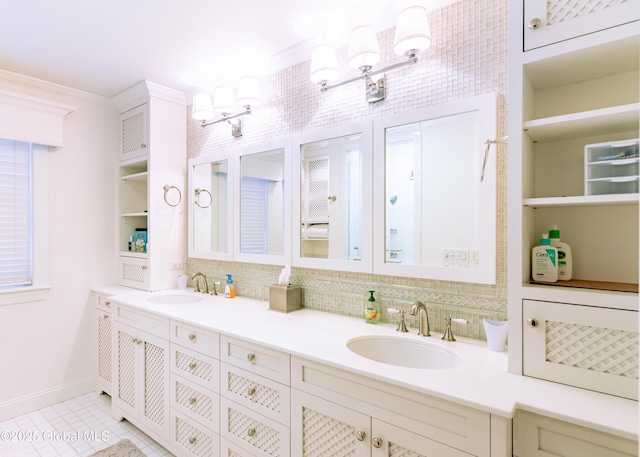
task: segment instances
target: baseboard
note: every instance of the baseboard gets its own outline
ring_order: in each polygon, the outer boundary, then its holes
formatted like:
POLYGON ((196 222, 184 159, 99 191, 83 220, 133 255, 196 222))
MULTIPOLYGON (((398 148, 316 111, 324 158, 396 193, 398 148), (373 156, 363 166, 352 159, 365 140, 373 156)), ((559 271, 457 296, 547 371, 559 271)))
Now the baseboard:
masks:
POLYGON ((36 392, 11 400, 0 402, 0 422, 47 407, 60 402, 65 401, 78 396, 86 394, 95 390, 95 381, 94 377, 88 377, 73 382, 36 392))

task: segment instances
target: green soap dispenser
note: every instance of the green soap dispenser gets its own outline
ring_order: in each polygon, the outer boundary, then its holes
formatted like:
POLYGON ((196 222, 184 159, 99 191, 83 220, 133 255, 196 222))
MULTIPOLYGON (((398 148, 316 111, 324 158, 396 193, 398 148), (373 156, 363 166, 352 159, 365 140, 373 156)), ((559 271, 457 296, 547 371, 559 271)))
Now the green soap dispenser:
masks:
POLYGON ((371 290, 369 292, 370 295, 367 302, 365 306, 365 322, 371 324, 377 324, 379 321, 379 314, 376 306, 375 299, 373 296, 374 292, 375 291, 371 290))

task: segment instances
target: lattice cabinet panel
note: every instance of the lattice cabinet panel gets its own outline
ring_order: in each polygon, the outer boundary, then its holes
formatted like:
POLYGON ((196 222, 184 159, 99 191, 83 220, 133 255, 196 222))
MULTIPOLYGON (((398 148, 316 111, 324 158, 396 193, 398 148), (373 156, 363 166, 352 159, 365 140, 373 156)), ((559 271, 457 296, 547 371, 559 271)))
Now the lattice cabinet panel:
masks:
POLYGON ((183 415, 172 410, 171 417, 171 440, 172 444, 180 449, 182 454, 197 457, 215 457, 219 456, 219 438, 218 434, 183 415))
POLYGON ((136 348, 137 340, 133 332, 129 332, 125 329, 117 328, 117 334, 116 338, 117 346, 117 399, 123 402, 135 411, 137 408, 137 387, 136 383, 137 373, 137 346, 136 348))
POLYGON ((171 398, 172 406, 205 426, 214 430, 219 430, 219 396, 213 392, 208 390, 177 375, 172 373, 170 377, 171 381, 171 398))
POLYGON ((525 300, 523 307, 523 321, 524 374, 531 376, 638 400, 638 313, 633 311, 609 309, 525 300))
POLYGON ((166 346, 162 347, 148 342, 144 342, 143 351, 144 349, 144 416, 151 421, 161 427, 165 427, 167 402, 167 385, 166 380, 167 362, 166 346))
POLYGON ((631 22, 640 19, 640 0, 525 0, 524 30, 525 50, 531 49, 584 35, 631 22))
POLYGON ((302 187, 301 206, 302 222, 329 222, 329 156, 316 156, 303 160, 302 167, 303 167, 302 174, 303 178, 302 187))
POLYGON ((112 380, 112 353, 113 349, 112 340, 112 323, 111 314, 98 309, 96 310, 97 322, 97 370, 98 380, 101 384, 104 391, 110 394, 110 387, 112 380))
POLYGON ((137 258, 133 257, 121 256, 119 260, 120 266, 120 275, 119 284, 125 286, 141 289, 146 289, 149 283, 148 266, 148 260, 143 258, 137 258))
POLYGON ((219 362, 215 359, 172 343, 171 348, 171 370, 183 377, 191 381, 215 392, 218 392, 219 374, 219 362))
POLYGON ((120 125, 120 160, 125 160, 142 156, 146 154, 148 149, 148 104, 143 104, 120 115, 119 119, 120 125))

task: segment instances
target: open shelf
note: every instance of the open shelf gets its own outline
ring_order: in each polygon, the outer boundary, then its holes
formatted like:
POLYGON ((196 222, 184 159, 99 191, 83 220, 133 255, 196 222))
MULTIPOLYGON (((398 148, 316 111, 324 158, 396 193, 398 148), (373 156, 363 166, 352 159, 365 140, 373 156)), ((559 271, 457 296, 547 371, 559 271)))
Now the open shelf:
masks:
POLYGON ((554 286, 598 290, 620 292, 627 292, 638 293, 638 284, 621 283, 615 282, 596 281, 573 279, 569 281, 558 281, 554 283, 541 283, 531 282, 534 284, 548 286, 554 286))
POLYGON ((583 206, 622 205, 638 205, 640 200, 639 194, 613 194, 609 195, 577 196, 556 197, 534 198, 528 198, 523 200, 523 206, 536 208, 541 207, 583 206))

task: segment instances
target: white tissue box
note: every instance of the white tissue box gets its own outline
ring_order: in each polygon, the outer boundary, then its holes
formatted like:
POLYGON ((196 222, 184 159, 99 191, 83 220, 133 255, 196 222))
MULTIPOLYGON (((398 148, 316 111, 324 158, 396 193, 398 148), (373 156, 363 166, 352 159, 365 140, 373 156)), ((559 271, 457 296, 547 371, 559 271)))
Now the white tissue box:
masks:
POLYGON ((298 310, 302 308, 302 290, 300 286, 291 285, 285 286, 275 284, 270 286, 269 295, 269 309, 275 311, 287 313, 293 311, 298 310))

